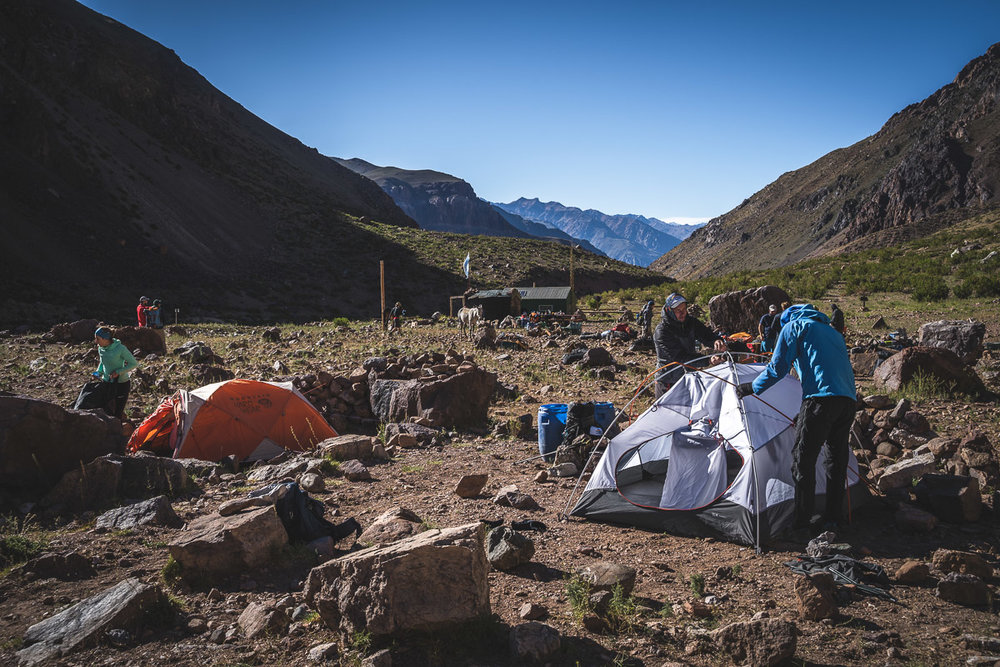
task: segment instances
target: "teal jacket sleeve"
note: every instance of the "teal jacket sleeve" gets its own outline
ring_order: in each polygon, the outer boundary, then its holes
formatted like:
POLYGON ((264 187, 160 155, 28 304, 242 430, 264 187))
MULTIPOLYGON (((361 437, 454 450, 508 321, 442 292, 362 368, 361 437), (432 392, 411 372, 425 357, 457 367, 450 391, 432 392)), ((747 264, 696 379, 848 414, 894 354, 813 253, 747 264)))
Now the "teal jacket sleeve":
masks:
POLYGON ((118 380, 120 382, 128 380, 128 374, 139 366, 132 353, 122 344, 121 349, 120 361, 122 365, 117 371, 119 375, 118 380), (125 380, 122 380, 123 376, 125 376, 125 380))

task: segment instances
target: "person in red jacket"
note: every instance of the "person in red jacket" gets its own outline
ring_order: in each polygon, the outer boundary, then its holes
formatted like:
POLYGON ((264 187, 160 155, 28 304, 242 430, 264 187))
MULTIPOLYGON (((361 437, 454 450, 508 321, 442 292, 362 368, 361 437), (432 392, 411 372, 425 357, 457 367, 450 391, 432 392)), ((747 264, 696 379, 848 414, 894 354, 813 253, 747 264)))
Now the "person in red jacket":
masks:
POLYGON ((145 296, 142 296, 137 307, 137 319, 139 327, 147 327, 147 313, 149 306, 149 298, 145 296))

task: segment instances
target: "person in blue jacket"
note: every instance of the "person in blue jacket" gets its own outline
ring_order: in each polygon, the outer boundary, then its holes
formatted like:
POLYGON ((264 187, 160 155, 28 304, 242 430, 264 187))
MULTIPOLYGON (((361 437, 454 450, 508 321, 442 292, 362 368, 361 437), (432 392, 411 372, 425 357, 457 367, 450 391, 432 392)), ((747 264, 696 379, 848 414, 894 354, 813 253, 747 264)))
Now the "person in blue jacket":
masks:
POLYGON ((737 392, 740 398, 761 394, 785 376, 794 365, 801 382, 803 398, 796 426, 796 439, 793 451, 792 474, 795 486, 795 528, 826 528, 841 524, 849 450, 849 436, 856 409, 856 390, 853 370, 841 334, 831 326, 829 318, 810 304, 789 306, 781 315, 782 326, 771 361, 765 369, 753 382, 739 385, 737 392), (827 462, 826 508, 822 516, 815 515, 815 471, 817 459, 824 443, 828 449, 827 462))

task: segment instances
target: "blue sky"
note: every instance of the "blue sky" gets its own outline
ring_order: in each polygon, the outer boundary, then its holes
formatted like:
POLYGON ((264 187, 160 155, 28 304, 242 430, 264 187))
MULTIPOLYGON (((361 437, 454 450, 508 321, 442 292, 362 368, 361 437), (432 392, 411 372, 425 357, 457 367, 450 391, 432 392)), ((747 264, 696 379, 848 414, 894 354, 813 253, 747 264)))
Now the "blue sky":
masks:
POLYGON ((450 2, 309 0, 87 0, 83 3, 170 47, 215 86, 261 118, 329 156, 362 158, 379 165, 444 171, 468 180, 482 198, 505 202, 524 196, 612 213, 637 213, 667 220, 713 217, 729 210, 780 175, 875 133, 892 114, 950 82, 964 65, 1000 39, 1000 2, 747 2, 544 2, 450 2))

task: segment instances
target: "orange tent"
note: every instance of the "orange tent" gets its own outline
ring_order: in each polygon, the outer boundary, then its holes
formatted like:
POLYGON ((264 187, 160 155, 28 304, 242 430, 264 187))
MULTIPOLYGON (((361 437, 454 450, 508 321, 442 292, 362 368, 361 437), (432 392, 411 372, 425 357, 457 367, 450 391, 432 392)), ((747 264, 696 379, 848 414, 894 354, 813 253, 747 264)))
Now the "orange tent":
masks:
POLYGON ((257 460, 271 458, 285 449, 301 451, 311 448, 323 440, 337 435, 318 411, 289 383, 274 383, 238 379, 213 384, 191 391, 182 391, 166 401, 135 430, 128 444, 132 451, 141 447, 162 448, 165 433, 169 439, 169 446, 175 458, 193 458, 215 461, 234 454, 241 460, 257 460))

